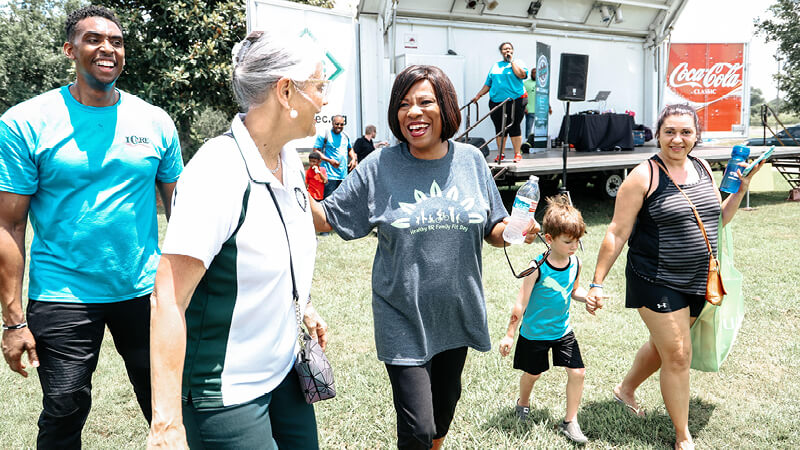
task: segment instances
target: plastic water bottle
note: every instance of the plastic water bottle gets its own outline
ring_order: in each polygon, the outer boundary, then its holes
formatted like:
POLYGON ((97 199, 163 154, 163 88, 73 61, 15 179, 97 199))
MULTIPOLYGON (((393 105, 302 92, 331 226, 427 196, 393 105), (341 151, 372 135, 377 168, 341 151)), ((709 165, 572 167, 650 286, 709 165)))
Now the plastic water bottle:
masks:
POLYGON ((537 176, 531 175, 528 180, 517 192, 512 208, 511 216, 503 233, 503 239, 507 242, 513 244, 519 244, 524 242, 525 237, 523 234, 529 227, 531 218, 533 217, 540 198, 540 192, 537 176))
POLYGON ((738 165, 744 161, 749 157, 750 149, 744 146, 737 145, 733 147, 731 158, 726 167, 720 187, 721 191, 732 194, 738 192, 742 180, 736 174, 737 170, 744 169, 738 165))

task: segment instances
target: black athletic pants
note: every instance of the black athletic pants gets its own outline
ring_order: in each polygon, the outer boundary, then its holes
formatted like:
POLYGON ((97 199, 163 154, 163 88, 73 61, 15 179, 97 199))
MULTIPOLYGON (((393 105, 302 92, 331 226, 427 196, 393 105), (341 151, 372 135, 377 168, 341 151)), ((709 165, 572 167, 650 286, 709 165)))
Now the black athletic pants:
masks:
POLYGON ((464 367, 467 351, 467 346, 438 353, 423 366, 404 366, 385 364, 392 385, 394 406, 397 414, 397 430, 398 440, 397 444, 399 449, 431 449, 432 440, 444 437, 448 432, 461 392, 461 375, 464 367))
POLYGON ((147 422, 151 420, 149 341, 150 303, 148 295, 129 300, 111 303, 66 303, 29 300, 27 311, 27 321, 35 339, 40 365, 37 370, 43 393, 43 409, 38 422, 37 447, 41 449, 77 449, 81 447, 81 432, 91 407, 91 377, 96 368, 106 325, 110 330, 117 350, 123 359, 138 402, 147 422))

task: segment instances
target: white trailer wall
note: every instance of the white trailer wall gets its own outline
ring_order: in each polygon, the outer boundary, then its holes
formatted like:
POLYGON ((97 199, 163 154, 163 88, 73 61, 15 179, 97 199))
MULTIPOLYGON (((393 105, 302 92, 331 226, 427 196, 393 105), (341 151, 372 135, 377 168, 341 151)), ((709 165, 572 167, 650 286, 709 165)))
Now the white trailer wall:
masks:
MULTIPOLYGON (((533 30, 523 26, 468 23, 460 21, 398 17, 386 14, 388 24, 377 14, 360 14, 357 20, 350 14, 279 0, 248 0, 248 28, 273 30, 297 35, 307 28, 342 66, 344 71, 331 85, 329 103, 318 117, 317 129, 321 133, 328 129, 331 114, 341 113, 347 116, 346 132, 354 139, 362 134, 364 125, 373 124, 378 128, 378 140, 393 140, 386 117, 393 78, 403 61, 439 61, 450 50, 456 52, 465 69, 455 73, 448 73, 456 85, 461 85, 459 104, 463 105, 480 89, 492 64, 499 60, 498 44, 507 40, 515 44, 516 56, 530 65, 534 63, 536 41, 551 45, 551 76, 550 101, 553 111, 549 124, 549 136, 558 135, 566 104, 556 99, 561 52, 589 54, 587 98, 592 98, 599 90, 611 90, 611 95, 605 103, 573 102, 570 108, 573 113, 588 109, 611 109, 617 112, 631 110, 636 113, 636 122, 652 126, 658 111, 658 88, 663 74, 656 74, 655 58, 662 60, 651 50, 645 49, 643 39, 618 36, 590 36, 579 31, 533 30)), ((487 120, 470 135, 488 138, 494 135, 493 125, 487 120)), ((311 138, 294 143, 298 148, 310 148, 313 142, 311 138)), ((488 112, 488 95, 480 101, 481 114, 488 112)))
MULTIPOLYGON (((500 42, 511 41, 515 48, 515 57, 520 58, 529 66, 534 63, 536 41, 551 45, 551 104, 553 111, 549 126, 549 135, 557 135, 565 110, 566 103, 556 100, 560 58, 560 53, 580 53, 589 55, 589 65, 587 82, 587 99, 593 98, 598 90, 610 90, 611 94, 604 107, 621 113, 629 110, 636 111, 636 123, 642 123, 652 114, 650 105, 645 105, 645 90, 653 88, 645 82, 653 79, 645 76, 645 50, 641 41, 634 39, 603 40, 569 34, 557 36, 532 33, 528 30, 502 26, 462 24, 455 22, 439 25, 430 20, 426 24, 411 23, 415 19, 397 19, 394 48, 389 47, 386 58, 391 60, 393 49, 395 57, 405 54, 444 55, 451 49, 466 60, 464 73, 449 73, 450 78, 463 78, 464 91, 463 98, 459 98, 459 104, 463 105, 479 91, 492 64, 500 60, 499 47, 500 42), (405 48, 409 37, 413 37, 417 48, 405 48)), ((494 128, 488 119, 478 127, 471 135, 487 138, 494 135, 494 128)), ((573 102, 570 107, 572 113, 601 107, 599 103, 583 102, 573 102)), ((375 73, 366 66, 375 63, 365 60, 372 56, 364 52, 362 59, 363 73, 375 73)), ((488 112, 488 95, 479 101, 481 114, 488 112)), ((362 27, 362 46, 367 38, 366 29, 362 27)), ((363 14, 360 19, 363 26, 369 19, 363 14)), ((387 100, 389 92, 386 88, 382 95, 387 100)), ((365 104, 365 120, 370 121, 365 104)))
MULTIPOLYGON (((341 114, 346 117, 345 131, 353 141, 362 134, 361 123, 361 112, 359 100, 360 86, 360 73, 358 63, 359 48, 358 43, 357 24, 352 13, 324 9, 281 0, 248 0, 247 8, 248 30, 263 30, 299 37, 306 29, 331 59, 326 61, 326 74, 329 78, 336 69, 333 60, 340 66, 341 72, 331 83, 328 95, 328 103, 316 117, 318 135, 331 128, 330 122, 333 115, 341 114)), ((313 147, 314 137, 293 141, 289 145, 305 150, 313 147)))

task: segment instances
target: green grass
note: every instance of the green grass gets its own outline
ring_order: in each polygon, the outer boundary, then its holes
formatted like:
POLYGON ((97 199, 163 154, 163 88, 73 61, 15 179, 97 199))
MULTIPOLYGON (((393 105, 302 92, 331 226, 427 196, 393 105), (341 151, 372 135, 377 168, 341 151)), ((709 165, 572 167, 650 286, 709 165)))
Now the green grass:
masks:
MULTIPOLYGON (((743 272, 747 314, 735 347, 719 373, 692 372, 690 427, 699 448, 800 448, 800 405, 797 394, 800 389, 800 308, 794 299, 800 287, 800 248, 796 224, 800 222, 800 204, 784 202, 789 186, 775 173, 776 191, 751 194, 752 211, 739 211, 733 223, 736 265, 743 272)), ((316 407, 322 448, 394 448, 395 422, 389 383, 383 365, 375 357, 370 296, 370 271, 376 243, 374 236, 347 243, 333 235, 320 238, 313 290, 315 304, 330 326, 329 357, 336 371, 338 397, 316 407)), ((594 318, 578 305, 573 308, 573 323, 587 367, 585 391, 578 419, 591 442, 585 448, 668 448, 675 436, 660 396, 657 374, 642 385, 638 394, 649 413, 643 419, 632 417, 611 400, 611 388, 622 378, 648 333, 635 311, 624 308, 624 253, 606 280, 606 292, 614 296, 594 318)), ((566 374, 561 368, 551 369, 535 384, 530 423, 518 424, 511 410, 518 391, 519 372, 512 369, 511 357, 501 358, 495 347, 490 353, 469 352, 462 380, 464 389, 445 448, 573 448, 554 428, 564 415, 566 374)), ((85 448, 143 448, 147 429, 109 335, 107 336, 94 380, 94 405, 83 435, 85 448)), ((24 379, 2 367, 0 374, 0 448, 32 448, 35 444, 36 424, 41 398, 37 375, 24 379)), ((490 329, 494 348, 503 332, 520 283, 510 275, 502 250, 484 246, 484 280, 490 329)), ((589 232, 583 241, 584 285, 592 274, 597 250, 613 211, 613 204, 587 191, 574 191, 571 195, 587 221, 589 232)), ((535 245, 510 248, 511 258, 521 265, 542 248, 535 245)))

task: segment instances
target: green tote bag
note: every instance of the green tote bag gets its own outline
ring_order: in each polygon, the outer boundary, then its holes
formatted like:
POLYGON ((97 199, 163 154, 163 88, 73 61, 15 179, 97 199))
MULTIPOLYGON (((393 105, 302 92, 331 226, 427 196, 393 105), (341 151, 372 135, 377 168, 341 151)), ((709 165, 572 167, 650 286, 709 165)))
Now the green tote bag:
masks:
POLYGON ((721 216, 718 228, 718 256, 721 266, 721 272, 724 285, 727 292, 721 304, 717 307, 707 302, 691 329, 692 351, 691 369, 708 372, 717 372, 729 353, 732 347, 744 317, 744 302, 742 290, 742 274, 733 266, 733 247, 730 226, 723 227, 721 216))

